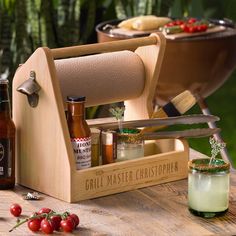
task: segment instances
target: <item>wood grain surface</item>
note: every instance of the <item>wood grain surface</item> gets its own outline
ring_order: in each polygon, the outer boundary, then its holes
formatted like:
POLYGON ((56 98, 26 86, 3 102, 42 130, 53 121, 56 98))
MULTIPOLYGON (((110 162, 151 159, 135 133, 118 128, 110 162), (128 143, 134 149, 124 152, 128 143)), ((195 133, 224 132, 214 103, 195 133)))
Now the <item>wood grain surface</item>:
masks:
MULTIPOLYGON (((78 203, 72 204, 61 201, 45 195, 43 195, 43 199, 39 201, 29 201, 23 200, 21 195, 29 190, 18 185, 13 191, 0 191, 0 235, 40 235, 31 233, 25 224, 11 233, 7 232, 15 223, 16 219, 9 214, 9 206, 14 202, 20 203, 23 208, 23 217, 28 216, 34 211, 36 211, 42 207, 49 207, 59 212, 67 211, 76 212, 79 216, 81 221, 80 226, 74 233, 69 235, 130 235, 140 236, 145 235, 201 235, 236 235, 236 171, 231 171, 231 188, 229 210, 224 216, 211 219, 205 219, 194 216, 188 211, 187 202, 187 179, 141 189, 85 201, 78 203)), ((55 235, 66 235, 61 232, 56 232, 55 235)), ((192 157, 197 154, 191 153, 192 157)))

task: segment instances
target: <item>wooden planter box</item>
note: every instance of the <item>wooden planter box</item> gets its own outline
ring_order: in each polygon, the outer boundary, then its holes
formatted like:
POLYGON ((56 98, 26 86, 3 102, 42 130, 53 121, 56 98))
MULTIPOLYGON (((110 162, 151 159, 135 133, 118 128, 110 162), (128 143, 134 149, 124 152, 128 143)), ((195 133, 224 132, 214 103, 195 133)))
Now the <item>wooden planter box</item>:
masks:
MULTIPOLYGON (((165 48, 165 38, 160 34, 154 34, 148 37, 109 43, 88 45, 58 49, 38 48, 23 65, 18 68, 13 81, 13 117, 17 130, 17 143, 16 147, 17 153, 17 183, 67 202, 74 202, 143 187, 187 177, 188 146, 185 140, 163 140, 145 144, 145 157, 134 160, 111 164, 78 171, 76 167, 65 114, 65 100, 63 94, 66 88, 60 85, 54 59, 69 57, 77 57, 83 55, 112 51, 118 51, 131 48, 138 48, 133 52, 129 52, 130 56, 140 59, 145 73, 145 82, 142 91, 134 97, 130 98, 129 88, 131 91, 134 86, 130 86, 122 98, 126 105, 125 120, 149 118, 152 113, 152 103, 165 48), (30 106, 25 95, 16 91, 18 87, 28 79, 31 71, 35 72, 37 82, 42 89, 38 92, 39 98, 38 104, 35 108, 30 106)), ((84 95, 88 98, 88 106, 95 105, 98 99, 102 105, 106 100, 104 90, 101 86, 105 86, 106 82, 98 83, 101 98, 93 97, 96 91, 89 86, 81 92, 80 87, 76 88, 79 94, 84 95)), ((109 69, 101 80, 110 79, 109 69)), ((111 97, 108 103, 115 102, 111 97)), ((100 72, 95 71, 94 77, 100 72)), ((78 79, 83 79, 78 73, 78 79)), ((117 72, 123 73, 122 68, 117 72)), ((129 71, 125 72, 128 78, 129 71)), ((71 90, 76 86, 71 85, 71 90)), ((100 54, 96 58, 100 59, 100 54)), ((123 82, 120 86, 124 86, 123 82)))

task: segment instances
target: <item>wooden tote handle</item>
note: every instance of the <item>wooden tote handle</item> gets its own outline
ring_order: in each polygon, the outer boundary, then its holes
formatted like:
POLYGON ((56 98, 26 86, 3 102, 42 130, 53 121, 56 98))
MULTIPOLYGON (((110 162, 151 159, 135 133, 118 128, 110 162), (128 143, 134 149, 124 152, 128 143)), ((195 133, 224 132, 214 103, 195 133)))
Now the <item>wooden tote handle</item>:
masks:
POLYGON ((85 45, 61 48, 51 49, 52 54, 54 58, 54 59, 71 57, 75 57, 83 55, 87 55, 91 54, 108 52, 115 51, 127 50, 132 49, 136 49, 137 47, 150 45, 154 44, 158 44, 156 43, 161 40, 158 34, 152 34, 151 36, 131 39, 114 41, 110 42, 98 43, 85 45))

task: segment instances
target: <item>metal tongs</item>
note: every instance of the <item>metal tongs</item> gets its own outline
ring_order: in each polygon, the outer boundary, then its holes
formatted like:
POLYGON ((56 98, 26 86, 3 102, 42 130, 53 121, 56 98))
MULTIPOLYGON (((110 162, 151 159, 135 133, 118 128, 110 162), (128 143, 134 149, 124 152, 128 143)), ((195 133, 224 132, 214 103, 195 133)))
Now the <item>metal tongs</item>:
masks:
MULTIPOLYGON (((143 127, 162 126, 167 126, 181 124, 198 124, 219 121, 219 117, 211 115, 205 115, 199 114, 201 115, 185 115, 174 117, 162 118, 158 118, 139 120, 123 121, 122 124, 123 128, 139 128, 143 127)), ((140 132, 140 139, 149 140, 161 139, 174 138, 198 138, 203 137, 210 136, 220 131, 220 128, 197 128, 195 129, 190 129, 178 131, 168 131, 146 132, 140 132)), ((118 129, 118 122, 112 122, 108 123, 92 124, 88 126, 93 127, 99 128, 101 130, 113 130, 118 129)))

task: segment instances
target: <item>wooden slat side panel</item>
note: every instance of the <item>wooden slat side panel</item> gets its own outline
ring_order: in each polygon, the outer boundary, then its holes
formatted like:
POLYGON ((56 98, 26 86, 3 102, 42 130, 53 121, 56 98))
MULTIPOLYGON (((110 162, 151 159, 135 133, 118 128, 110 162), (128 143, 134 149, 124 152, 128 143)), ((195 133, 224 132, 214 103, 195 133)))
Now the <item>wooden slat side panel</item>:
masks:
POLYGON ((54 70, 54 62, 42 47, 31 56, 27 62, 18 69, 13 81, 13 119, 16 125, 17 131, 17 152, 18 174, 18 183, 28 187, 61 199, 69 201, 70 197, 71 170, 68 154, 72 154, 72 147, 70 153, 68 150, 68 145, 65 139, 69 139, 69 134, 65 133, 66 124, 65 115, 63 120, 63 105, 61 99, 61 105, 59 108, 60 100, 60 95, 57 89, 58 88, 54 70), (39 92, 39 102, 37 107, 33 108, 29 106, 26 96, 16 91, 16 88, 28 78, 31 70, 34 70, 36 74, 36 80, 42 89, 39 92))

